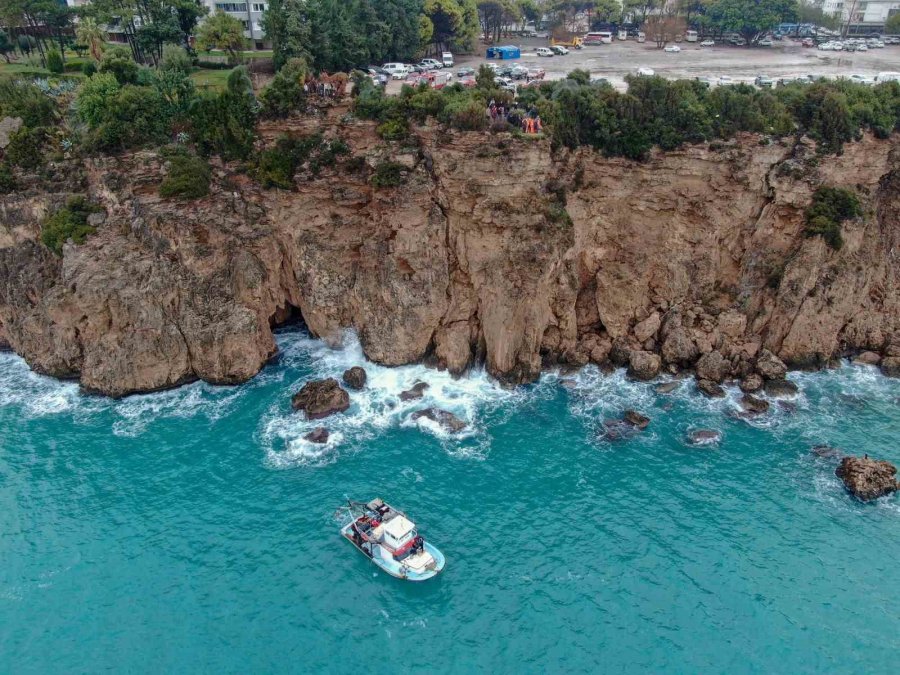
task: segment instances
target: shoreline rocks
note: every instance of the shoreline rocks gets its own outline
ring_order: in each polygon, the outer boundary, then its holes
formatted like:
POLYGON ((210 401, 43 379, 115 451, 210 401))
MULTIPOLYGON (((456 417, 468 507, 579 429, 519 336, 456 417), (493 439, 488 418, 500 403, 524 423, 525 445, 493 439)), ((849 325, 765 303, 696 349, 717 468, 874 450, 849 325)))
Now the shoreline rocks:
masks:
POLYGON ((430 385, 424 382, 417 382, 409 389, 401 392, 399 395, 400 400, 405 402, 420 399, 424 396, 424 392, 428 389, 430 385))
POLYGON ((307 383, 291 398, 291 403, 294 410, 303 411, 308 419, 321 419, 333 414, 346 411, 350 404, 349 395, 333 377, 322 380, 314 380, 307 383))
POLYGON ((854 496, 862 501, 869 501, 892 493, 900 489, 900 484, 895 478, 897 471, 896 467, 887 461, 870 459, 867 455, 863 458, 852 456, 843 457, 840 464, 835 471, 835 475, 841 479, 846 487, 854 496))
POLYGON ((890 356, 881 360, 880 367, 881 371, 885 376, 895 378, 900 378, 900 357, 894 356, 890 356))
POLYGON ((304 436, 304 439, 312 443, 323 444, 327 442, 330 434, 326 428, 322 427, 318 427, 304 436))
POLYGON ((717 444, 721 439, 721 432, 709 429, 698 429, 688 433, 686 439, 689 444, 697 446, 701 446, 717 444))
POLYGON ((745 393, 740 400, 741 407, 747 412, 754 414, 761 414, 766 412, 769 410, 770 406, 769 402, 754 396, 748 393, 745 393))
POLYGON ((725 390, 718 384, 709 380, 699 380, 697 383, 697 389, 704 395, 709 398, 723 398, 726 394, 725 390))
POLYGON ((779 379, 775 380, 769 380, 765 382, 763 389, 767 395, 777 398, 789 397, 797 394, 799 390, 798 386, 790 380, 784 379, 779 379))
POLYGON ((650 418, 634 410, 626 410, 623 416, 623 420, 629 424, 630 424, 639 430, 644 430, 651 422, 650 418))

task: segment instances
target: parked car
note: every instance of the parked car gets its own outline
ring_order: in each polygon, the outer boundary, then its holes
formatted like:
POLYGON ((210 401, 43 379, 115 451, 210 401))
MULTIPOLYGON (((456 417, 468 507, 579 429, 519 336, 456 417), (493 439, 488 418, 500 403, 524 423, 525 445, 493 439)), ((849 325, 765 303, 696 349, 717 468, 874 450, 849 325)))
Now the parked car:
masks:
POLYGON ((469 76, 464 76, 459 79, 458 83, 464 87, 469 88, 475 87, 477 84, 476 78, 471 75, 467 75, 469 76))
POLYGON ((528 71, 527 79, 532 81, 537 80, 543 80, 545 76, 545 71, 541 68, 533 68, 528 71))
POLYGON ((377 66, 369 66, 367 69, 368 74, 372 77, 374 83, 380 86, 386 86, 392 74, 377 66))
POLYGON ((636 69, 636 74, 640 76, 652 76, 656 73, 654 70, 648 67, 640 67, 636 69))
POLYGON ((524 79, 528 77, 529 70, 525 67, 517 64, 511 68, 509 77, 511 77, 516 80, 524 79))
POLYGON ((806 37, 808 38, 804 38, 801 42, 801 46, 804 47, 812 47, 816 44, 812 38, 806 37))
POLYGON ((894 81, 900 82, 900 72, 884 71, 885 72, 880 72, 875 76, 875 81, 879 83, 883 82, 894 81))
POLYGON ((519 34, 523 37, 533 38, 537 36, 537 32, 533 30, 524 30, 519 34))
POLYGON ((735 46, 746 46, 746 40, 741 37, 733 37, 729 39, 729 43, 735 46))
POLYGON ((559 45, 554 45, 549 48, 557 55, 566 55, 570 52, 566 47, 559 45))
POLYGON ((427 59, 422 59, 421 64, 429 67, 433 69, 441 69, 444 67, 442 63, 434 59, 425 58, 427 59))
POLYGON ((456 72, 457 77, 462 78, 466 77, 475 76, 476 72, 474 68, 468 67, 462 67, 456 72))
POLYGON ((875 83, 875 81, 873 78, 860 74, 852 74, 849 79, 853 82, 866 85, 871 85, 875 83))
POLYGON ((668 53, 678 53, 682 50, 681 49, 678 45, 669 45, 664 48, 664 51, 668 53))
POLYGON ((517 89, 517 85, 509 78, 500 77, 496 78, 495 82, 499 88, 510 92, 515 93, 517 89))
POLYGON ((763 88, 772 88, 774 85, 774 80, 768 76, 760 75, 755 78, 754 83, 757 86, 763 88))
POLYGON ((734 82, 730 76, 724 75, 720 75, 717 81, 717 85, 722 86, 734 84, 734 82))
POLYGON ((764 47, 770 47, 774 44, 772 40, 767 38, 764 38, 759 40, 755 43, 759 46, 764 47))
POLYGON ((554 56, 555 52, 549 48, 545 47, 541 47, 536 50, 536 55, 539 57, 550 57, 554 56))
POLYGON ((448 68, 452 68, 454 64, 454 58, 452 52, 442 52, 441 62, 442 66, 448 68))
POLYGON ((714 40, 710 39, 705 39, 699 43, 699 46, 704 47, 711 47, 715 45, 715 44, 714 40))
POLYGON ((405 79, 410 72, 409 68, 406 64, 400 63, 387 63, 382 66, 383 70, 390 74, 393 79, 405 79))

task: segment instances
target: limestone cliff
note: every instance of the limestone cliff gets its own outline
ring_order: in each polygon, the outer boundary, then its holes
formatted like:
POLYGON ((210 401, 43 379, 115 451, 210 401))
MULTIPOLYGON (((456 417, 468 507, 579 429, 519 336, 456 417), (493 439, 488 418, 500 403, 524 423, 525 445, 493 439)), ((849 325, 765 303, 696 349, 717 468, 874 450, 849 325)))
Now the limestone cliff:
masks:
MULTIPOLYGON (((156 192, 166 164, 150 151, 57 168, 57 178, 0 200, 0 335, 38 371, 61 377, 79 377, 85 388, 113 395, 163 388, 197 378, 220 383, 240 382, 254 375, 275 351, 271 328, 298 309, 312 333, 336 342, 347 327, 357 330, 369 359, 392 365, 424 360, 457 373, 482 360, 493 375, 513 383, 531 380, 548 364, 639 360, 643 351, 660 353, 664 366, 687 367, 703 354, 719 352, 730 374, 741 375, 764 346, 795 366, 818 366, 843 353, 864 349, 900 356, 900 181, 898 141, 867 138, 847 146, 842 156, 818 158, 806 143, 764 143, 750 135, 730 143, 657 154, 644 163, 606 158, 590 151, 552 153, 548 142, 423 128, 403 147, 378 140, 371 124, 334 119, 293 121, 296 132, 309 132, 317 124, 326 136, 345 139, 359 160, 325 168, 316 178, 300 173, 295 191, 264 190, 232 168, 217 166, 211 196, 194 202, 161 199, 156 192), (804 212, 817 185, 853 186, 864 200, 866 216, 843 226, 844 248, 834 252, 819 238, 803 237, 804 212), (85 245, 67 245, 60 259, 39 243, 40 219, 64 202, 67 192, 85 192, 106 208, 106 219, 85 245), (405 185, 375 189, 369 176, 386 159, 405 166, 405 185)), ((267 139, 291 125, 262 129, 267 139)))

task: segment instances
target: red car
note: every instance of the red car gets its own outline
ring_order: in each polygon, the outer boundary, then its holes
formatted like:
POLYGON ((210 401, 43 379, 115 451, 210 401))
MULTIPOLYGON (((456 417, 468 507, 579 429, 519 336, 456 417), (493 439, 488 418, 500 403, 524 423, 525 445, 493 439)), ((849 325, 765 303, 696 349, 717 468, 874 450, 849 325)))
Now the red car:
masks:
POLYGON ((529 70, 526 79, 531 80, 543 80, 545 76, 545 70, 541 68, 534 68, 529 70))
POLYGON ((802 47, 811 47, 815 46, 815 41, 811 38, 804 38, 801 42, 802 47))

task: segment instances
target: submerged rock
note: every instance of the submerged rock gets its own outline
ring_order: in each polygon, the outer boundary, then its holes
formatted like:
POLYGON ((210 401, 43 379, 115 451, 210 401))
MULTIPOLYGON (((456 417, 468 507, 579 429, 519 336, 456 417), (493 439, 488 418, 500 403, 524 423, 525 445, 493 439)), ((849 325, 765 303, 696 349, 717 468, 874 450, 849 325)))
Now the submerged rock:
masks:
POLYGON ((310 442, 315 443, 323 444, 327 442, 329 437, 329 433, 327 429, 323 427, 317 427, 311 432, 305 435, 304 439, 310 442))
POLYGON ((784 397, 796 395, 798 393, 799 389, 797 385, 789 380, 783 379, 778 380, 767 380, 764 385, 764 390, 767 395, 775 397, 784 397))
POLYGON ((688 443, 698 446, 709 445, 718 443, 721 439, 721 434, 719 431, 706 429, 699 429, 689 432, 687 435, 687 439, 688 443))
POLYGON ((361 390, 365 387, 367 380, 367 373, 362 367, 354 366, 344 372, 342 378, 344 383, 350 388, 356 390, 361 390))
POLYGON ((641 380, 650 380, 656 377, 659 373, 661 366, 661 360, 658 355, 647 351, 632 351, 630 355, 629 367, 627 372, 630 377, 641 380))
POLYGON ((623 416, 624 421, 640 430, 645 429, 650 423, 650 418, 634 410, 626 410, 623 416))
POLYGON ((316 380, 306 383, 301 390, 292 397, 292 407, 296 410, 302 410, 306 415, 308 419, 320 419, 335 413, 347 410, 350 404, 349 395, 338 383, 333 377, 322 380, 316 380))
POLYGON ((823 459, 839 458, 843 456, 843 453, 839 450, 830 446, 824 445, 817 445, 810 450, 811 454, 823 459))
POLYGON ((669 382, 660 384, 655 387, 655 392, 659 394, 668 394, 673 392, 678 389, 681 383, 678 381, 669 382))
POLYGON ((623 419, 611 419, 603 421, 603 428, 601 437, 609 441, 615 441, 627 439, 637 434, 639 430, 636 426, 627 422, 623 419))
POLYGON ((841 479, 848 490, 861 501, 868 501, 892 493, 899 489, 900 485, 894 477, 897 472, 896 467, 887 461, 870 459, 866 456, 862 458, 851 456, 843 458, 835 473, 841 479))
POLYGON ((428 408, 411 413, 411 420, 417 420, 421 418, 425 418, 430 420, 439 424, 451 433, 458 433, 467 427, 467 423, 462 420, 452 413, 443 409, 435 408, 428 408))
POLYGON ((743 409, 748 412, 758 414, 767 412, 770 406, 769 402, 747 393, 745 393, 740 400, 740 403, 743 409))
POLYGON ((752 373, 741 379, 739 386, 741 390, 746 393, 751 393, 756 392, 763 388, 764 382, 761 376, 756 373, 752 373))
POLYGON ((783 361, 773 354, 770 350, 764 349, 756 361, 756 370, 761 376, 767 380, 772 380, 783 379, 787 373, 787 368, 783 361))
POLYGON ((720 398, 725 397, 726 394, 724 389, 718 384, 710 380, 699 380, 697 383, 698 390, 706 396, 712 398, 720 398))
POLYGON ((411 388, 400 393, 399 397, 401 401, 408 401, 420 399, 424 396, 424 391, 429 388, 429 384, 424 382, 417 382, 411 388))

